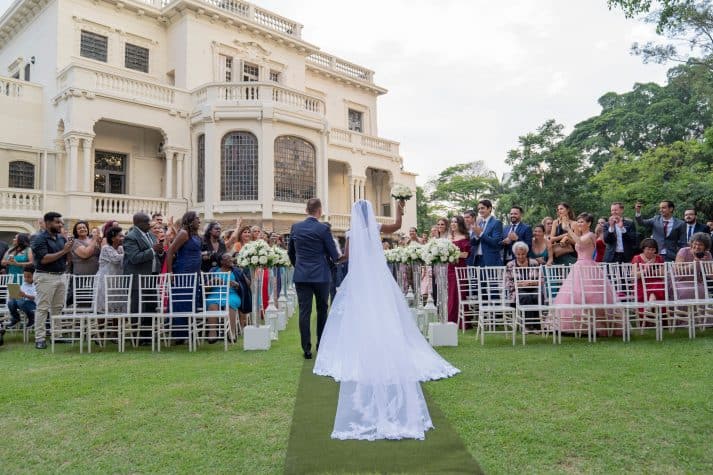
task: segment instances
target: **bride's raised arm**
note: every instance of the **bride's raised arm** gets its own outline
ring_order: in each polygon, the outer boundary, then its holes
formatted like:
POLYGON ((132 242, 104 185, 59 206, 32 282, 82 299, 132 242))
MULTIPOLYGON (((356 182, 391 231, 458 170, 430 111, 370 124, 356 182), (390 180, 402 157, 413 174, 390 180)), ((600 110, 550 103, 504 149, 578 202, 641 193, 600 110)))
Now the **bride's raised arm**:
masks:
POLYGON ((396 215, 396 219, 394 224, 382 224, 380 231, 382 233, 389 234, 393 233, 397 231, 401 228, 402 224, 402 218, 404 210, 405 204, 405 200, 399 200, 397 203, 396 215))

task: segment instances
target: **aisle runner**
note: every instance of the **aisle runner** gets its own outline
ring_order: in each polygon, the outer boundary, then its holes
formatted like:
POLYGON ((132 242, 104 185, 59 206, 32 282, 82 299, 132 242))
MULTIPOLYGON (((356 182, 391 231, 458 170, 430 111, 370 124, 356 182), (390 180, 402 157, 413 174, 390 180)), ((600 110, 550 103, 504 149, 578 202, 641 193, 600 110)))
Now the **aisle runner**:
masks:
POLYGON ((312 375, 313 360, 304 362, 299 385, 288 446, 285 474, 337 473, 469 473, 483 473, 443 414, 424 389, 431 417, 436 428, 427 432, 425 441, 408 440, 392 441, 383 440, 371 442, 365 441, 337 441, 330 438, 336 410, 339 386, 330 378, 312 375))

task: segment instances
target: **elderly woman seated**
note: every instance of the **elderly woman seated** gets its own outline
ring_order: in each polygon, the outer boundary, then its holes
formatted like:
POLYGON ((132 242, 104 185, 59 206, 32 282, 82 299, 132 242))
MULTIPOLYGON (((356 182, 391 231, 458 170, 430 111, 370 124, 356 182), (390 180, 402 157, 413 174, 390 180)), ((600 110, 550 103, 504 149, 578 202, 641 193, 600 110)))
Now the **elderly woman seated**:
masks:
MULTIPOLYGON (((516 306, 516 292, 515 275, 517 272, 519 291, 519 303, 523 305, 533 305, 538 303, 538 296, 537 292, 540 275, 539 263, 535 258, 528 257, 529 249, 528 245, 521 241, 517 241, 512 247, 515 258, 506 265, 506 271, 504 277, 509 300, 512 306, 516 306), (515 270, 519 268, 524 268, 529 270, 515 270)), ((529 329, 539 328, 539 314, 535 311, 525 311, 526 324, 529 329)))
MULTIPOLYGON (((692 235, 689 246, 679 250, 675 260, 676 263, 685 263, 692 262, 697 263, 701 261, 709 261, 713 260, 710 250, 711 246, 711 237, 708 233, 702 232, 697 232, 692 235)), ((676 280, 677 299, 687 299, 702 298, 704 294, 705 290, 704 278, 701 266, 696 265, 697 279, 697 289, 690 281, 692 277, 682 277, 676 280)))

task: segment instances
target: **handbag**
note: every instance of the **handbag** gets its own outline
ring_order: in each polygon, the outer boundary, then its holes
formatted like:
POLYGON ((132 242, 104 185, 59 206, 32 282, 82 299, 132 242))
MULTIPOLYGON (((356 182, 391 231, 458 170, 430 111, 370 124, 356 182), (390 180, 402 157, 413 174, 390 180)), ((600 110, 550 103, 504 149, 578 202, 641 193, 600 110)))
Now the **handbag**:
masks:
POLYGON ((574 246, 570 242, 564 243, 560 241, 553 244, 553 254, 554 258, 558 258, 565 255, 570 254, 575 252, 574 246))

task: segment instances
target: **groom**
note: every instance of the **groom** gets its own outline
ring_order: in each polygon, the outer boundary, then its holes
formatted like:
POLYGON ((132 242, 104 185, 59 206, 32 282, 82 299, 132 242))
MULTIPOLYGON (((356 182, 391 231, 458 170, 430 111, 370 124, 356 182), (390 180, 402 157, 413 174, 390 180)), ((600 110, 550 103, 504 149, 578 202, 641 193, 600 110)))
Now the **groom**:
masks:
POLYGON ((293 280, 295 284, 299 307, 299 325, 301 337, 301 343, 305 359, 312 359, 310 321, 311 317, 313 296, 316 300, 317 318, 317 349, 326 322, 331 276, 329 260, 336 263, 339 257, 332 235, 327 225, 318 221, 322 214, 322 208, 321 201, 317 198, 311 198, 307 203, 306 211, 308 215, 307 219, 292 226, 288 252, 291 263, 295 268, 293 280))

